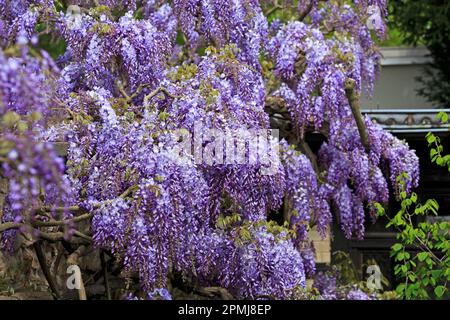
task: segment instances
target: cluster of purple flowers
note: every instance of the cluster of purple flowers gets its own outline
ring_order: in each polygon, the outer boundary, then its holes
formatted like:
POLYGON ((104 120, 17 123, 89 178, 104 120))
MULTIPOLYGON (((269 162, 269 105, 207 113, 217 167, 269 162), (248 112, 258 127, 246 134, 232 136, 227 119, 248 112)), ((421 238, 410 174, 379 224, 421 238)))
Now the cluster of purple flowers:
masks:
POLYGON ((233 0, 176 0, 174 3, 174 11, 178 19, 182 30, 185 34, 191 48, 196 48, 202 45, 211 44, 220 47, 231 44, 235 44, 240 50, 240 58, 255 68, 260 69, 258 58, 262 47, 267 38, 268 25, 267 20, 262 11, 258 1, 233 0))
POLYGON ((228 233, 218 230, 202 238, 195 253, 195 259, 197 267, 196 271, 202 283, 216 285, 227 288, 237 298, 257 299, 270 297, 284 299, 294 297, 297 291, 306 288, 305 269, 302 256, 291 241, 282 233, 275 235, 264 226, 250 225, 244 226, 251 236, 243 241, 236 241, 240 238, 239 231, 228 233))
POLYGON ((292 201, 292 206, 289 210, 292 214, 290 221, 291 228, 296 231, 297 240, 299 243, 307 241, 308 237, 309 226, 315 222, 320 232, 325 236, 331 216, 330 209, 325 196, 323 186, 318 181, 316 174, 310 161, 305 155, 284 145, 282 157, 286 174, 286 197, 292 201))
MULTIPOLYGON (((88 200, 84 207, 96 207, 92 225, 93 236, 97 246, 111 249, 113 253, 122 259, 127 272, 138 272, 145 291, 150 292, 155 288, 164 287, 169 273, 172 269, 185 273, 187 278, 195 275, 206 284, 218 283, 240 297, 255 297, 259 295, 272 295, 278 297, 286 297, 296 289, 304 287, 305 277, 301 255, 289 238, 277 241, 271 233, 261 229, 250 228, 249 233, 258 243, 247 241, 239 246, 234 243, 241 236, 235 230, 219 232, 214 228, 217 215, 223 208, 212 206, 209 199, 218 197, 225 192, 241 208, 240 212, 246 221, 264 221, 266 214, 264 207, 264 198, 261 192, 249 195, 243 191, 247 185, 255 189, 266 179, 267 186, 274 185, 269 176, 262 175, 252 168, 242 167, 218 168, 207 170, 194 164, 191 154, 184 154, 182 158, 171 149, 175 139, 161 127, 162 123, 157 121, 159 113, 147 112, 141 122, 128 123, 123 117, 118 117, 108 100, 105 91, 97 90, 96 94, 91 94, 99 106, 102 122, 88 143, 97 151, 90 155, 88 146, 83 147, 87 152, 80 157, 86 160, 89 178, 84 180, 88 200), (132 199, 126 200, 116 196, 136 185, 132 199), (258 274, 262 267, 271 269, 261 280, 258 274), (263 261, 261 255, 268 255, 263 261)), ((71 143, 69 154, 80 158, 79 143, 71 143)), ((72 138, 76 142, 84 139, 75 131, 72 138)), ((269 199, 277 193, 267 190, 266 194, 269 199)), ((279 198, 276 207, 281 205, 279 198)))
POLYGON ((161 80, 164 69, 172 47, 170 36, 159 30, 165 28, 165 22, 164 17, 153 16, 155 19, 136 20, 130 10, 117 21, 111 20, 107 14, 102 14, 98 17, 84 14, 74 18, 72 14, 61 13, 57 21, 58 31, 66 41, 67 49, 64 55, 60 59, 64 81, 70 91, 90 90, 96 87, 100 87, 113 93, 117 93, 118 87, 131 96, 142 85, 146 86, 139 95, 134 98, 142 103, 142 98, 151 88, 155 88, 161 80), (158 22, 160 29, 151 22, 158 22), (117 61, 121 62, 121 67, 117 68, 117 61))
MULTIPOLYGON (((126 275, 138 274, 145 298, 171 298, 166 282, 174 272, 181 273, 186 281, 207 286, 222 286, 238 298, 293 298, 306 286, 306 277, 315 274, 314 250, 308 238, 310 227, 316 225, 323 236, 332 222, 332 203, 337 209, 338 219, 346 236, 363 237, 365 216, 364 205, 387 201, 388 184, 382 172, 388 167, 390 181, 395 186, 396 175, 408 172, 407 192, 418 184, 418 159, 408 146, 366 119, 370 145, 368 153, 362 143, 346 92, 347 79, 353 79, 357 95, 365 82, 371 88, 379 57, 374 48, 371 27, 381 37, 384 29, 385 2, 370 0, 340 6, 337 2, 313 1, 313 7, 306 20, 283 22, 276 19, 269 25, 258 0, 207 0, 143 1, 124 0, 74 1, 80 11, 63 13, 49 1, 0 1, 0 114, 2 121, 0 143, 8 149, 1 161, 2 175, 9 179, 9 193, 1 222, 24 222, 42 205, 64 207, 74 205, 93 214, 90 231, 96 247, 109 250, 122 263, 126 275), (297 139, 303 139, 305 131, 328 128, 328 141, 321 146, 316 162, 285 141, 281 142, 280 157, 270 157, 271 174, 264 174, 262 161, 254 163, 196 163, 192 154, 174 148, 179 138, 173 130, 182 128, 192 134, 201 122, 201 135, 207 135, 207 129, 270 129, 271 121, 265 105, 269 95, 284 99, 297 139), (36 54, 36 24, 47 22, 47 32, 65 41, 66 50, 55 63, 45 51, 36 54), (63 136, 68 144, 66 165, 56 154, 50 141, 63 136), (283 210, 286 224, 275 229, 267 220, 269 213, 283 210), (218 224, 219 219, 233 221, 223 226, 218 224)), ((2 233, 2 246, 11 250, 16 230, 2 233)), ((320 285, 319 279, 316 284, 325 297, 333 297, 333 286, 320 285)), ((347 297, 353 299, 364 297, 360 291, 351 291, 347 297)), ((303 12, 308 4, 299 0, 299 11, 303 12)), ((244 137, 236 137, 237 145, 244 137)))
POLYGON ((52 12, 53 0, 24 0, 18 1, 0 0, 0 44, 5 45, 12 43, 25 43, 31 40, 35 43, 37 42, 37 37, 35 33, 35 27, 40 17, 46 17, 49 21, 52 16, 53 10, 52 12))
POLYGON ((55 114, 51 109, 52 103, 51 99, 52 95, 55 91, 53 88, 58 74, 58 69, 53 61, 45 51, 42 51, 39 59, 30 56, 26 45, 19 45, 20 56, 7 56, 4 51, 0 49, 0 74, 1 80, 0 84, 1 96, 0 112, 3 114, 12 111, 22 116, 28 115, 34 112, 39 112, 45 119, 55 114))
POLYGON ((350 289, 346 286, 339 286, 336 275, 331 272, 318 272, 314 278, 313 288, 317 290, 319 295, 320 299, 325 300, 371 300, 374 298, 366 293, 360 289, 353 286, 350 289))
MULTIPOLYGON (((70 183, 65 173, 65 167, 63 159, 59 157, 51 143, 37 139, 36 130, 44 130, 47 121, 58 116, 58 112, 53 110, 54 102, 51 98, 54 80, 58 76, 57 69, 49 56, 44 53, 38 58, 30 57, 26 46, 19 46, 20 56, 8 57, 4 52, 0 50, 0 113, 2 120, 0 127, 0 142, 2 151, 1 172, 2 177, 8 181, 8 192, 3 210, 4 214, 0 216, 1 222, 13 222, 21 224, 35 218, 35 212, 43 206, 50 206, 50 212, 53 218, 66 218, 70 217, 68 210, 63 210, 62 216, 58 217, 59 213, 54 208, 59 207, 67 208, 72 202, 71 188, 70 183)), ((16 235, 15 230, 10 230, 0 235, 2 247, 7 251, 11 251, 16 235)))

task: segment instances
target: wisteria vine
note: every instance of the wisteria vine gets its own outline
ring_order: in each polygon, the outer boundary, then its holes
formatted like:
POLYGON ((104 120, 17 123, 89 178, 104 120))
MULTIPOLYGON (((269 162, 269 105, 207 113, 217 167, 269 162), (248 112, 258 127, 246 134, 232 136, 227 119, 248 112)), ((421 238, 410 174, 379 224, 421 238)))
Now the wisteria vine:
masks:
MULTIPOLYGON (((407 193, 418 184, 418 159, 409 146, 359 114, 359 96, 363 90, 372 91, 380 57, 374 39, 385 35, 386 3, 382 0, 329 1, 301 0, 297 7, 285 8, 280 14, 270 1, 242 0, 53 1, 47 0, 0 1, 0 114, 2 118, 0 145, 1 175, 9 181, 7 196, 1 212, 0 236, 3 250, 12 252, 17 233, 28 234, 35 239, 60 240, 88 244, 109 252, 121 263, 123 276, 129 280, 137 273, 144 298, 170 297, 171 280, 181 277, 190 286, 214 286, 225 288, 235 298, 297 298, 306 287, 306 278, 315 275, 314 251, 307 234, 315 225, 325 237, 335 216, 347 238, 363 238, 366 213, 372 212, 374 202, 388 203, 389 185, 397 192, 396 177, 405 172, 407 193), (198 163, 194 155, 214 139, 210 137, 194 147, 194 154, 174 148, 180 143, 179 129, 194 135, 200 123, 202 138, 211 130, 280 130, 282 138, 275 155, 264 164, 259 158, 249 163, 198 163), (64 53, 54 57, 41 48, 45 37, 64 44, 64 53), (309 132, 320 132, 325 139, 316 155, 306 141, 309 132), (62 142, 66 149, 64 161, 55 146, 62 142), (78 229, 78 222, 91 221, 87 229, 78 229), (275 171, 267 175, 263 169, 269 164, 275 171), (280 219, 268 219, 275 213, 280 219)), ((347 294, 353 299, 361 298, 363 294, 355 291, 347 294)))

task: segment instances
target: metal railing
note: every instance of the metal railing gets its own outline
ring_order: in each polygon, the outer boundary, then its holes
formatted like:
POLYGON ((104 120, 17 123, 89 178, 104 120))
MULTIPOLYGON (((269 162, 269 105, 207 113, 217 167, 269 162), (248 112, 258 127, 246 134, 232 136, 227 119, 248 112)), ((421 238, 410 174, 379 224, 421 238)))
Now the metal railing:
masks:
POLYGON ((362 113, 369 116, 374 121, 387 130, 394 133, 415 133, 438 132, 450 132, 450 124, 443 124, 436 117, 437 114, 442 111, 448 113, 450 116, 450 109, 363 109, 362 113))

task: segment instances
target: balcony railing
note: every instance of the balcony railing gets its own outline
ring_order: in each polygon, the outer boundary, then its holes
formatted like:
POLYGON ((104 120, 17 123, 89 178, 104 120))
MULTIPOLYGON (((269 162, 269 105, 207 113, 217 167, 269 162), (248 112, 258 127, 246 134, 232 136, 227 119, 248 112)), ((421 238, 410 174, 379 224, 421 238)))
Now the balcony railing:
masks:
POLYGON ((436 118, 437 114, 442 111, 450 114, 450 109, 364 109, 361 113, 368 115, 372 120, 380 125, 387 130, 394 133, 415 133, 438 132, 449 132, 450 130, 449 124, 442 124, 439 119, 436 118))

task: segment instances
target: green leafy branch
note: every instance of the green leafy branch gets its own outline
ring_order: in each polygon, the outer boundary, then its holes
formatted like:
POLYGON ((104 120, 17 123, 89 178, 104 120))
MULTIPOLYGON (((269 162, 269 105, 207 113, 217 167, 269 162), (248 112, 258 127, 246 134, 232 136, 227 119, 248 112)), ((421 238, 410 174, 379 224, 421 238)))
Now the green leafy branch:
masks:
MULTIPOLYGON (((418 198, 416 192, 408 196, 403 190, 400 194, 401 208, 392 218, 387 215, 381 204, 375 204, 379 216, 386 216, 389 221, 386 227, 393 227, 398 230, 397 238, 398 242, 391 247, 391 257, 395 258, 396 265, 393 271, 398 278, 403 279, 402 283, 397 286, 396 290, 398 297, 409 299, 427 299, 434 298, 441 299, 449 295, 447 284, 450 279, 450 245, 449 240, 450 222, 446 221, 436 222, 426 222, 414 223, 414 217, 425 216, 437 216, 439 207, 437 200, 429 199, 423 204, 418 203, 418 198)), ((404 191, 407 175, 403 174, 398 177, 397 181, 404 191)))
MULTIPOLYGON (((439 137, 435 135, 430 131, 426 136, 427 141, 430 148, 430 157, 432 162, 438 165, 443 167, 447 166, 447 167, 450 172, 450 155, 443 155, 443 147, 439 137)), ((440 120, 442 124, 448 123, 448 117, 447 113, 440 111, 436 117, 436 118, 440 120)))

